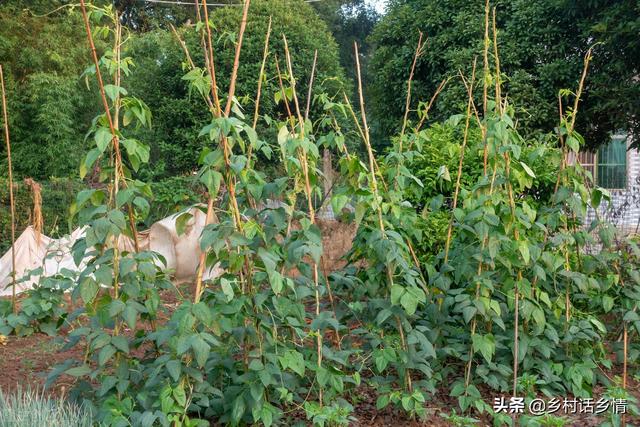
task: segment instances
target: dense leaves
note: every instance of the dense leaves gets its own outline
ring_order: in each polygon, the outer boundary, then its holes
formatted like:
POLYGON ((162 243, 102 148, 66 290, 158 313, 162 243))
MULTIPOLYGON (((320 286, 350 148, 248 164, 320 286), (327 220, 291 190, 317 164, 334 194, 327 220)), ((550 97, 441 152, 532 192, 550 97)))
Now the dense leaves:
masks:
MULTIPOLYGON (((304 54, 273 43, 283 65, 271 83, 281 96, 263 109, 259 128, 242 109, 243 92, 229 100, 229 114, 207 107, 212 79, 209 71, 187 63, 181 81, 203 112, 193 137, 200 155, 183 159, 207 194, 209 220, 200 237, 201 262, 194 294, 174 285, 158 254, 142 250, 122 251, 116 242, 136 238, 135 224, 150 215, 151 186, 135 178, 151 159, 151 150, 139 136, 157 119, 127 85, 135 70, 132 57, 119 54, 121 28, 112 8, 91 9, 95 33, 107 41, 100 68, 105 76, 108 108, 117 119, 113 131, 104 113, 94 118, 87 137, 91 147, 79 168, 82 176, 94 171, 101 185, 79 192, 70 212, 87 231, 73 249, 80 273, 63 272, 31 291, 17 315, 2 309, 0 333, 55 332, 61 325, 70 326, 64 348, 82 346, 83 358, 65 361, 49 374, 48 385, 64 374, 75 378, 71 396, 85 403, 102 425, 178 425, 239 424, 290 425, 300 414, 316 426, 352 423, 356 393, 373 391, 378 410, 391 405, 411 416, 430 417, 428 401, 445 389, 463 413, 491 417, 496 425, 511 425, 511 418, 495 413, 481 390, 497 395, 593 397, 597 385, 607 386, 607 395, 630 399, 629 412, 637 411, 627 389, 601 372, 623 362, 625 379, 638 368, 639 349, 640 251, 635 241, 618 235, 609 223, 588 219, 587 212, 611 199, 605 190, 595 187, 582 168, 563 161, 581 148, 583 138, 574 128, 575 110, 567 110, 550 134, 535 137, 519 126, 517 110, 497 90, 477 118, 468 103, 467 114, 422 129, 407 127, 383 154, 374 158, 363 110, 359 119, 352 106, 330 92, 316 96, 313 113, 305 120, 295 65, 304 54), (344 268, 330 274, 324 268, 323 236, 315 220, 317 200, 323 198, 320 153, 324 148, 337 154, 338 175, 325 205, 357 228, 344 268), (68 315, 60 308, 62 290, 68 289, 78 310, 68 315), (260 165, 260 157, 282 165, 276 172, 260 165), (339 123, 353 119, 358 133, 343 130, 339 123), (209 280, 201 281, 203 269, 220 269, 209 280), (365 157, 351 150, 354 144, 364 145, 365 157), (622 352, 617 338, 624 330, 622 352)), ((175 208, 197 196, 190 191, 170 191, 183 185, 178 179, 158 188, 158 198, 175 208)), ((197 41, 206 31, 202 24, 183 29, 183 37, 197 41)), ((500 74, 490 72, 475 89, 494 85, 500 74)), ((224 11, 219 22, 238 25, 239 16, 224 11)), ((452 412, 449 421, 471 424, 475 419, 452 412)), ((175 224, 182 230, 192 214, 179 212, 175 224)), ((569 104, 579 96, 563 90, 564 103, 569 104)), ((97 69, 87 68, 90 80, 97 69)))
MULTIPOLYGON (((583 56, 589 47, 594 47, 594 60, 582 102, 582 110, 576 126, 591 147, 608 142, 610 133, 626 128, 637 136, 639 87, 635 78, 638 73, 638 4, 634 1, 544 1, 500 1, 490 3, 497 8, 498 47, 506 90, 519 110, 519 126, 529 131, 548 131, 557 121, 557 94, 560 89, 577 86, 583 56)), ((429 99, 444 78, 455 75, 460 68, 469 75, 474 56, 478 56, 481 68, 485 9, 484 2, 413 0, 392 1, 388 12, 374 31, 373 38, 376 48, 371 65, 375 71, 372 106, 379 121, 378 136, 386 137, 399 127, 403 111, 397 107, 403 105, 409 68, 420 30, 428 37, 427 50, 417 63, 414 87, 414 104, 429 99)), ((435 117, 443 119, 462 110, 465 90, 460 81, 452 80, 443 92, 437 105, 435 117)), ((489 51, 493 57, 493 45, 489 51)))

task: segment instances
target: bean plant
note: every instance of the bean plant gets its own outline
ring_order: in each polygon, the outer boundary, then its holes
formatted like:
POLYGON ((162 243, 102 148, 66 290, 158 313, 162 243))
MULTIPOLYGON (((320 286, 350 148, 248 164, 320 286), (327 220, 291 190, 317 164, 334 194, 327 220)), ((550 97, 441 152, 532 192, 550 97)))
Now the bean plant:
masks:
MULTIPOLYGON (((279 84, 278 117, 261 116, 258 94, 254 110, 244 111, 234 91, 249 4, 247 0, 238 33, 234 35, 235 60, 228 89, 217 85, 210 18, 204 1, 196 25, 173 31, 185 54, 183 82, 211 119, 200 131, 201 155, 193 161, 198 181, 206 190, 206 200, 194 206, 207 214, 200 240, 201 255, 193 286, 175 287, 160 255, 140 248, 137 226, 149 215, 151 188, 135 176, 149 159, 149 147, 127 136, 129 128, 151 126, 151 113, 143 102, 127 94, 125 79, 136 68, 126 53, 126 33, 114 8, 82 5, 89 44, 99 37, 110 47, 86 70, 87 81, 97 80, 105 112, 95 118, 86 137, 94 144, 80 167, 81 176, 94 176, 100 184, 79 193, 70 211, 86 231, 73 249, 77 264, 84 267, 75 277, 69 271, 44 281, 23 301, 21 314, 0 317, 0 333, 26 334, 38 330, 53 334, 64 326, 65 348, 80 347, 84 356, 55 367, 47 381, 52 385, 62 373, 76 378, 73 394, 103 425, 209 425, 210 420, 223 425, 289 425, 302 418, 315 425, 346 425, 355 420, 359 392, 373 392, 377 409, 392 407, 412 418, 442 417, 458 425, 471 425, 481 417, 491 417, 496 425, 512 425, 513 419, 493 412, 492 395, 593 397, 597 385, 608 386, 610 395, 629 397, 629 371, 638 368, 639 344, 640 250, 633 238, 624 238, 598 216, 591 222, 587 213, 607 205, 611 198, 578 164, 571 164, 585 142, 574 129, 590 56, 576 92, 561 90, 559 124, 546 138, 533 140, 519 132, 515 108, 501 92, 501 77, 495 37, 495 70, 489 69, 487 36, 482 80, 460 74, 468 92, 466 112, 439 124, 428 123, 429 103, 413 124, 406 113, 402 131, 383 154, 373 152, 356 48, 357 103, 341 93, 298 94, 292 63, 296 62, 283 35, 283 51, 269 52, 270 26, 267 32, 259 83, 271 79, 279 84), (318 210, 328 208, 357 229, 343 269, 327 272, 318 210), (448 165, 437 165, 435 177, 415 168, 439 140, 433 136, 446 129, 448 153, 458 159, 457 172, 448 165), (325 204, 320 164, 321 149, 337 157, 337 177, 325 204), (457 400, 458 407, 436 415, 427 406, 443 389, 457 400), (202 44, 204 62, 200 64, 182 41, 187 31, 195 31, 202 44), (424 224, 433 216, 446 232, 435 245, 424 224), (622 379, 613 380, 602 374, 613 367, 612 352, 622 366, 622 379), (76 311, 67 314, 61 307, 62 292, 69 288, 76 311), (265 76, 265 61, 275 61, 277 76, 265 76), (278 174, 266 173, 264 159, 277 165, 278 174), (259 121, 268 130, 262 135, 256 131, 259 121), (482 84, 482 105, 475 105, 482 84), (205 280, 207 271, 222 271, 205 280), (443 192, 434 195, 435 181, 443 192), (177 300, 170 308, 166 296, 177 300)), ((177 215, 177 228, 180 233, 193 215, 187 210, 177 215)), ((548 416, 530 422, 560 426, 565 420, 548 416)))

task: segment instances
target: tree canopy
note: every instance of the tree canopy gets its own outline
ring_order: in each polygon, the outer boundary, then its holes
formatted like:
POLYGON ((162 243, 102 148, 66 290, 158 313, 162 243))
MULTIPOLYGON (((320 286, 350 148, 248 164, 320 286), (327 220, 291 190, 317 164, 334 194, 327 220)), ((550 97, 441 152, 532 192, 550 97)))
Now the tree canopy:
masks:
MULTIPOLYGON (((95 95, 88 91, 80 75, 85 67, 88 51, 79 16, 79 11, 66 8, 56 13, 42 16, 64 3, 55 1, 46 2, 42 1, 32 2, 13 1, 0 5, 0 62, 4 68, 7 87, 11 132, 13 141, 14 171, 19 176, 25 175, 40 179, 56 176, 68 176, 74 174, 79 163, 86 125, 95 110, 95 95)), ((4 154, 4 143, 0 149, 4 154)))
MULTIPOLYGON (((286 72, 282 35, 286 35, 290 47, 299 98, 305 99, 315 50, 318 51, 315 85, 316 91, 324 90, 333 93, 344 87, 344 73, 339 63, 338 48, 326 25, 308 4, 300 0, 287 2, 275 0, 257 0, 252 2, 241 54, 236 93, 245 114, 252 117, 255 104, 251 97, 256 93, 269 17, 273 19, 260 108, 260 114, 275 118, 284 113, 283 103, 276 104, 276 97, 280 92, 275 63, 277 57, 282 74, 286 72)), ((174 35, 164 30, 156 30, 145 33, 134 40, 129 52, 137 66, 131 80, 131 91, 147 103, 154 115, 153 131, 139 137, 152 146, 152 155, 155 160, 154 173, 158 175, 181 173, 190 171, 193 157, 199 153, 202 146, 198 134, 203 124, 210 119, 197 94, 189 92, 184 76, 187 72, 183 67, 185 55, 174 35)), ((219 86, 225 94, 233 63, 234 43, 241 16, 241 7, 217 8, 209 17, 215 24, 215 63, 219 86)), ((205 67, 200 40, 193 28, 187 27, 181 32, 196 63, 205 67)))
MULTIPOLYGON (((622 129, 630 131, 637 140, 639 134, 640 90, 637 80, 640 64, 639 22, 640 5, 634 0, 610 1, 604 0, 576 1, 572 0, 512 1, 499 0, 491 4, 496 6, 499 51, 506 94, 523 110, 519 125, 527 130, 551 129, 558 120, 558 93, 560 89, 576 87, 583 64, 583 58, 589 48, 593 48, 593 55, 577 125, 588 145, 595 146, 608 141, 610 133, 622 129)), ((379 138, 392 134, 403 113, 409 70, 420 30, 428 39, 425 54, 418 60, 414 77, 412 109, 420 101, 428 100, 444 78, 453 77, 441 95, 433 114, 434 118, 441 119, 462 109, 464 88, 456 72, 461 69, 469 78, 474 57, 478 58, 478 70, 482 69, 485 8, 483 2, 471 2, 460 0, 392 0, 388 12, 374 31, 372 40, 376 47, 371 67, 374 71, 372 107, 379 125, 376 130, 379 138)), ((493 46, 489 59, 493 62, 493 46)))

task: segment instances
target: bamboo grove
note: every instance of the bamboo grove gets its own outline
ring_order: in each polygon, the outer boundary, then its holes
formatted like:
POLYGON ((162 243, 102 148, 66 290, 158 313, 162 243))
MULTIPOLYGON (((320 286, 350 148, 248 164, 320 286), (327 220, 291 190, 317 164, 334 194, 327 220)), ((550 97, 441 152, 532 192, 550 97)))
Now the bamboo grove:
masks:
MULTIPOLYGON (((151 188, 135 177, 139 166, 149 161, 149 147, 126 135, 133 129, 152 126, 151 112, 143 102, 128 95, 126 79, 136 68, 126 53, 127 35, 114 8, 89 5, 81 4, 92 64, 85 73, 98 81, 104 112, 95 118, 87 135, 94 145, 80 167, 80 174, 99 173, 101 186, 80 192, 70 210, 87 232, 73 250, 78 261, 89 258, 79 275, 64 273, 44 280, 20 302, 20 310, 0 315, 0 333, 24 335, 38 331, 59 335, 66 348, 80 347, 84 356, 55 367, 47 381, 51 385, 63 374, 74 377, 71 396, 91 408, 97 422, 107 425, 209 425, 209 419, 219 424, 289 425, 300 418, 316 425, 346 425, 353 421, 359 390, 373 390, 379 411, 389 406, 409 417, 437 417, 426 408, 439 392, 456 397, 459 407, 447 417, 464 425, 481 416, 499 425, 556 425, 552 414, 536 420, 494 413, 491 396, 592 396, 594 387, 601 383, 612 397, 633 399, 627 389, 640 355, 640 272, 637 267, 640 255, 636 240, 617 235, 612 225, 586 214, 611 199, 609 193, 593 184, 593 178, 573 161, 584 142, 574 129, 591 53, 587 54, 578 87, 560 92, 558 124, 546 140, 533 140, 518 132, 516 110, 503 93, 495 15, 486 4, 484 45, 470 75, 459 74, 466 88, 465 111, 441 124, 430 123, 428 115, 438 92, 416 112, 409 110, 413 72, 417 57, 430 54, 421 34, 410 71, 402 130, 385 153, 374 153, 370 139, 358 51, 355 45, 357 95, 355 105, 346 94, 313 93, 313 70, 307 95, 298 92, 286 35, 267 32, 256 94, 236 94, 235 90, 250 0, 245 1, 234 44, 235 58, 228 88, 218 87, 216 75, 215 29, 208 16, 206 0, 199 0, 197 25, 172 31, 184 54, 184 83, 212 118, 199 134, 203 153, 192 161, 209 196, 198 208, 206 212, 207 224, 199 240, 202 251, 193 294, 176 287, 158 266, 160 255, 139 249, 136 226, 149 212, 151 188), (344 268, 328 273, 316 214, 322 193, 321 151, 334 153, 338 171, 330 201, 334 213, 344 213, 357 228, 344 268), (420 205, 411 202, 424 186, 410 166, 432 142, 432 130, 438 126, 454 129, 458 171, 441 170, 455 188, 452 197, 440 195, 420 205), (440 252, 424 258, 420 248, 427 237, 417 225, 422 219, 445 212, 448 231, 440 252), (267 121, 260 114, 261 84, 269 78, 279 82, 282 118, 267 121), (197 31, 205 61, 198 63, 183 41, 185 31, 197 31), (540 159, 550 159, 556 181, 551 191, 536 191, 540 175, 550 163, 540 159), (469 161, 482 171, 469 186, 463 172, 469 161), (282 165, 275 178, 260 170, 264 160, 282 165), (132 252, 118 250, 117 241, 126 235, 136 243, 132 252), (256 102, 251 112, 244 111, 237 97, 250 95, 256 102), (212 280, 203 280, 204 270, 219 266, 225 273, 212 280), (284 51, 270 51, 270 39, 283 37, 284 51), (265 76, 266 61, 276 61, 278 76, 265 76), (109 47, 99 58, 93 40, 98 37, 109 47), (176 294, 177 307, 170 309, 162 294, 176 294), (73 309, 65 305, 63 291, 70 291, 73 309), (275 208, 267 202, 275 198, 283 202, 275 208), (606 375, 617 365, 620 376, 606 375)), ((609 422, 619 426, 622 416, 610 414, 609 422)), ((191 215, 183 212, 176 222, 185 224, 191 215)))

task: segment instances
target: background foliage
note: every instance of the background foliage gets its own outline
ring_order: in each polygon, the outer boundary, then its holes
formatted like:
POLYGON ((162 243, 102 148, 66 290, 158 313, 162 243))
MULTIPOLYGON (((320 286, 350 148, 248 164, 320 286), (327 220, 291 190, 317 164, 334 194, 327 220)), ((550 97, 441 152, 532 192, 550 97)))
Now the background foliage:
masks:
MULTIPOLYGON (((529 131, 547 131, 557 122, 557 94, 561 88, 576 87, 586 50, 594 45, 594 58, 586 85, 577 128, 585 138, 587 145, 594 146, 607 142, 611 131, 627 129, 638 138, 640 102, 640 87, 635 80, 640 68, 640 45, 638 41, 640 4, 633 0, 614 1, 606 0, 576 1, 572 0, 514 1, 498 0, 490 4, 497 7, 497 26, 499 33, 499 54, 505 82, 505 91, 519 108, 519 127, 529 131)), ((373 127, 381 145, 399 125, 403 112, 398 106, 404 104, 406 81, 420 30, 428 37, 426 53, 418 60, 413 92, 414 107, 418 100, 427 101, 444 78, 457 75, 459 68, 469 75, 474 56, 478 56, 479 66, 481 70, 485 7, 483 1, 445 0, 391 0, 387 13, 376 27, 372 36, 375 50, 371 65, 374 75, 371 105, 379 126, 373 127)), ((453 79, 442 93, 434 111, 434 117, 442 120, 464 109, 464 88, 458 79, 453 79)), ((493 45, 489 51, 493 58, 493 45)))
MULTIPOLYGON (((137 137, 152 147, 152 176, 164 176, 192 171, 192 159, 200 151, 201 143, 196 137, 209 116, 201 107, 201 98, 187 87, 183 78, 184 53, 172 33, 165 30, 156 30, 144 34, 133 40, 129 53, 140 69, 132 77, 130 85, 131 93, 146 101, 154 115, 154 128, 137 137)), ((279 55, 280 69, 284 71, 285 63, 281 53, 283 48, 282 35, 286 35, 290 45, 296 79, 296 88, 304 106, 314 52, 318 49, 316 88, 332 94, 345 87, 344 73, 339 63, 338 48, 325 24, 316 14, 310 5, 300 0, 285 2, 278 0, 259 0, 252 3, 241 55, 237 89, 239 94, 256 93, 269 17, 273 18, 269 49, 279 55)), ((220 76, 217 83, 221 87, 227 87, 233 61, 234 42, 241 15, 241 7, 215 8, 209 17, 215 24, 215 64, 220 76)), ((260 108, 261 113, 275 119, 280 119, 285 112, 284 104, 277 105, 274 96, 281 93, 276 75, 275 56, 271 53, 265 71, 266 76, 260 108)), ((186 42, 196 64, 205 67, 199 38, 193 31, 185 31, 186 42)), ((248 98, 240 98, 246 117, 253 118, 254 101, 248 98)), ((265 122, 259 124, 264 128, 265 122)))

